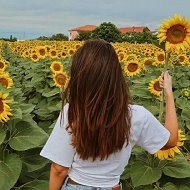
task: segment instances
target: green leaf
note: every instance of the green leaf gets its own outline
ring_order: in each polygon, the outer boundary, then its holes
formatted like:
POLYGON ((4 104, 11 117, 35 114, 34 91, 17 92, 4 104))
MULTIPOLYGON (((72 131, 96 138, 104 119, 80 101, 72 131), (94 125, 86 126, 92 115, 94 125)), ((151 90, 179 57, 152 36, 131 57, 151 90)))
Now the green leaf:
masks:
POLYGON ((4 127, 0 127, 0 145, 3 143, 6 136, 6 131, 4 127))
POLYGON ((42 180, 35 180, 30 182, 29 182, 25 184, 20 187, 19 186, 19 190, 47 190, 49 185, 48 186, 48 181, 42 180))
POLYGON ((49 162, 50 161, 46 159, 41 156, 40 155, 39 150, 33 149, 26 151, 21 155, 21 159, 23 163, 23 168, 28 172, 32 172, 40 169, 46 166, 49 162))
POLYGON ((178 190, 177 185, 176 187, 173 183, 169 182, 165 184, 162 189, 165 190, 178 190))
POLYGON ((15 150, 22 151, 27 150, 32 148, 37 147, 41 145, 47 140, 48 136, 41 128, 34 126, 29 123, 25 121, 21 121, 17 123, 15 127, 15 133, 14 135, 9 142, 10 147, 14 149, 15 150))
POLYGON ((189 107, 185 107, 182 111, 181 116, 184 120, 190 120, 190 108, 189 107))
POLYGON ((131 167, 131 171, 130 175, 132 180, 132 182, 135 188, 136 187, 142 185, 147 185, 155 182, 161 178, 161 173, 162 173, 160 168, 153 168, 146 164, 146 163, 140 161, 136 161, 131 167))
POLYGON ((20 106, 22 110, 22 113, 27 114, 31 113, 34 109, 35 107, 35 105, 31 104, 21 104, 20 106))
POLYGON ((55 89, 50 89, 50 91, 42 93, 42 96, 49 97, 53 96, 60 93, 60 89, 58 88, 53 88, 55 89))
POLYGON ((183 178, 190 177, 190 164, 185 158, 177 156, 176 160, 168 161, 168 162, 163 169, 164 174, 171 177, 178 178, 183 178))
POLYGON ((1 180, 0 185, 0 189, 3 190, 9 190, 14 186, 18 179, 22 168, 22 163, 18 155, 14 154, 10 154, 4 159, 6 160, 0 161, 0 178, 1 180))

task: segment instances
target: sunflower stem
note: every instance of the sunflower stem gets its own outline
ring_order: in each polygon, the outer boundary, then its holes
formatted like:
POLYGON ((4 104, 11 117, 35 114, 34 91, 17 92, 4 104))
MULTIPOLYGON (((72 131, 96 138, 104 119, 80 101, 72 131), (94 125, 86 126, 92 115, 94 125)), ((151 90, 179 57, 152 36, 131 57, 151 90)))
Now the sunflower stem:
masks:
MULTIPOLYGON (((162 95, 160 97, 160 105, 159 116, 159 120, 162 124, 163 119, 164 107, 164 90, 162 90, 162 95)), ((165 61, 164 72, 168 70, 169 68, 169 63, 170 53, 166 52, 165 54, 166 60, 165 61)))

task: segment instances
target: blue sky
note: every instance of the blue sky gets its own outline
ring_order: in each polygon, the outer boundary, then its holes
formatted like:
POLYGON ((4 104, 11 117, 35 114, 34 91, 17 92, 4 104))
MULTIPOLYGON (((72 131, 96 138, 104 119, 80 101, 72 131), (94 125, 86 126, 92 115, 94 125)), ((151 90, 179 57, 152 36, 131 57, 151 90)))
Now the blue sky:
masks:
POLYGON ((163 20, 177 13, 190 19, 190 0, 0 0, 0 37, 10 37, 11 34, 19 39, 27 39, 39 37, 40 35, 50 36, 57 33, 63 33, 67 35, 69 29, 88 24, 98 25, 103 22, 107 22, 109 21, 113 23, 118 27, 133 26, 148 26, 151 30, 155 30, 163 20))

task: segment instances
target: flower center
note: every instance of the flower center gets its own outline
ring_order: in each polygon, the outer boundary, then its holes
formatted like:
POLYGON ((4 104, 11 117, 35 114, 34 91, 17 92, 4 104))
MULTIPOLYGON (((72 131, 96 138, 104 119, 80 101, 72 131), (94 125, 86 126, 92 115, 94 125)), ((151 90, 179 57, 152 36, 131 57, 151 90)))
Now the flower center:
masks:
POLYGON ((175 44, 182 43, 184 40, 186 36, 187 32, 186 28, 183 26, 179 24, 175 25, 169 28, 166 33, 167 38, 167 42, 168 41, 173 44, 175 44))
POLYGON ((185 57, 183 56, 179 56, 179 60, 180 62, 184 62, 185 61, 185 57))
POLYGON ((61 70, 61 66, 58 64, 54 64, 54 66, 53 67, 55 71, 57 71, 61 70))
POLYGON ((32 57, 34 60, 38 59, 38 56, 34 54, 32 57))
POLYGON ((0 98, 0 115, 4 110, 4 106, 2 98, 0 98))
POLYGON ((158 81, 156 81, 153 86, 156 91, 162 91, 161 87, 160 86, 158 81))
POLYGON ((138 64, 134 63, 129 63, 128 68, 127 66, 128 71, 133 72, 135 72, 138 68, 138 64))
POLYGON ((164 54, 160 54, 157 56, 159 62, 160 61, 164 61, 165 59, 165 58, 164 54))
POLYGON ((0 84, 1 84, 6 87, 8 87, 8 81, 4 78, 0 78, 0 84))
POLYGON ((40 49, 39 52, 41 56, 44 56, 45 54, 45 50, 44 49, 40 49))
POLYGON ((58 74, 55 78, 56 78, 57 83, 61 85, 62 86, 66 85, 65 84, 66 78, 66 76, 62 74, 58 74))
POLYGON ((56 56, 56 51, 52 50, 54 51, 51 51, 51 55, 54 56, 56 56))

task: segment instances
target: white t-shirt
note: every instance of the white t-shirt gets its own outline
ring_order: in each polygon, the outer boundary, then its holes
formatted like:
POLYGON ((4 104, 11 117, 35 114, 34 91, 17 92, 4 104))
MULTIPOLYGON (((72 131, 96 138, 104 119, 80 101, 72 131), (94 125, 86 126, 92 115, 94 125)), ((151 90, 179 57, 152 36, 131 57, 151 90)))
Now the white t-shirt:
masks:
POLYGON ((40 155, 47 158, 52 161, 62 166, 70 167, 69 174, 68 174, 71 179, 80 184, 97 187, 112 187, 118 184, 120 176, 124 170, 124 168, 128 163, 131 153, 132 147, 136 144, 142 147, 146 150, 151 154, 153 154, 163 147, 167 142, 169 138, 170 134, 169 132, 148 110, 141 106, 135 105, 131 105, 132 114, 131 127, 131 138, 130 142, 127 146, 123 146, 122 150, 109 156, 108 159, 101 161, 97 159, 94 162, 90 160, 82 160, 79 156, 75 151, 71 145, 71 136, 65 128, 66 128, 68 121, 67 117, 68 103, 64 107, 64 117, 62 126, 60 126, 61 114, 60 114, 55 126, 47 142, 41 152, 40 155))

